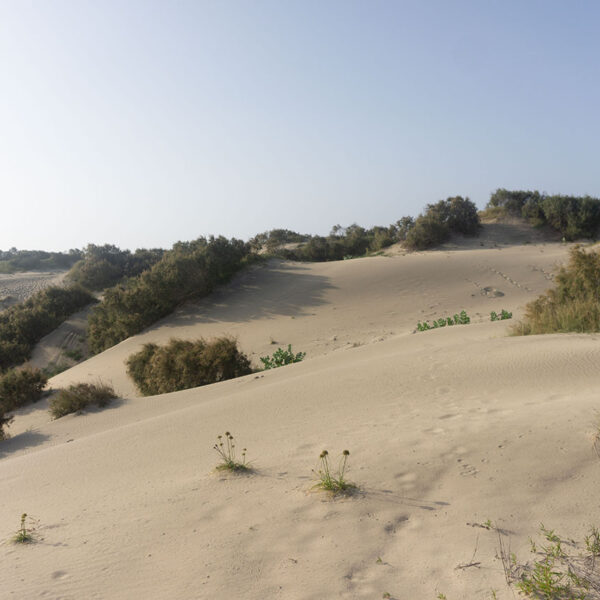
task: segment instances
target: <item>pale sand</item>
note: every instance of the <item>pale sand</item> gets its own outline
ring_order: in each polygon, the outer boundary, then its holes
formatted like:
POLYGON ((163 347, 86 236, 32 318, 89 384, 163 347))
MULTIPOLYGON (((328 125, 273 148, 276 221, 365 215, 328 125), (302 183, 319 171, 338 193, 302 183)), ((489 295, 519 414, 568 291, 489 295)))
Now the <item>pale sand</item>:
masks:
POLYGON ((0 589, 5 598, 141 599, 291 599, 365 598, 429 599, 442 592, 450 599, 488 598, 493 587, 501 598, 513 598, 505 583, 495 533, 468 524, 491 520, 508 532, 512 550, 525 559, 540 522, 570 537, 581 538, 591 523, 599 524, 597 480, 600 463, 590 440, 597 422, 600 346, 595 335, 505 336, 510 321, 489 323, 489 311, 507 308, 518 317, 526 303, 551 286, 552 268, 566 259, 568 247, 558 244, 488 248, 477 247, 319 264, 272 263, 243 274, 218 294, 52 379, 53 386, 100 378, 111 381, 126 398, 108 409, 49 422, 41 404, 22 412, 9 431, 16 437, 0 445, 0 537, 8 540, 24 510, 40 520, 39 543, 29 546, 1 545, 0 589), (258 367, 258 356, 274 351, 270 339, 308 353, 303 363, 210 386, 157 397, 137 399, 122 362, 144 342, 233 333, 258 367), (333 501, 311 489, 318 454, 325 447, 334 457, 346 448, 351 451, 349 477, 361 487, 360 495, 333 501), (217 434, 231 430, 258 471, 254 476, 228 477, 212 472, 218 458, 212 448, 217 434), (451 314, 465 308, 473 324, 413 334, 418 320, 451 314), (474 560, 480 567, 456 569, 474 560))
POLYGON ((25 300, 35 293, 44 289, 50 286, 63 285, 67 271, 32 271, 30 272, 20 272, 12 274, 8 274, 0 273, 0 311, 17 303, 25 300))

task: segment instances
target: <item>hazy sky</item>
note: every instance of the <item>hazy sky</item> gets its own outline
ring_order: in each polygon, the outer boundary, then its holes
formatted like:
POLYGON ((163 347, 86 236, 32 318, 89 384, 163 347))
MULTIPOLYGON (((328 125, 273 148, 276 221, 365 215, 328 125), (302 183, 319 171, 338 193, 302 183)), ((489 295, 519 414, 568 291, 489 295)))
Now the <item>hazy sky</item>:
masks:
POLYGON ((417 215, 426 204, 453 195, 467 195, 482 208, 497 187, 600 196, 600 3, 594 1, 427 1, 214 1, 0 0, 0 248, 64 249, 111 242, 125 248, 167 246, 213 233, 245 238, 276 226, 323 235, 335 224, 388 225, 404 215, 417 215))

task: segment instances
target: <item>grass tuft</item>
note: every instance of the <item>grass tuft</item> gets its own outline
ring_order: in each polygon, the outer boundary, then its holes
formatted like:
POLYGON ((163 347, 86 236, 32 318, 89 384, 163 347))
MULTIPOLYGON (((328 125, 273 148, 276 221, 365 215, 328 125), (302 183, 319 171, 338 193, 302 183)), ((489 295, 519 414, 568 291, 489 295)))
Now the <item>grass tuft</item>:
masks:
POLYGON ((320 464, 320 468, 315 472, 317 476, 318 482, 312 487, 329 492, 333 495, 342 494, 349 494, 356 490, 357 486, 353 483, 348 481, 345 476, 349 454, 349 450, 344 450, 338 466, 337 472, 332 471, 329 459, 329 454, 327 450, 323 450, 319 456, 320 464))
POLYGON ((242 448, 241 461, 238 461, 236 457, 236 450, 235 439, 227 430, 224 435, 217 436, 217 442, 212 448, 219 454, 221 461, 216 468, 218 470, 227 470, 233 472, 248 472, 252 470, 250 466, 246 461, 246 456, 247 448, 242 448))
POLYGON ((23 513, 21 516, 20 528, 13 537, 12 540, 15 543, 25 544, 28 543, 33 543, 35 540, 34 534, 35 528, 32 524, 27 525, 27 520, 28 516, 27 513, 23 513))

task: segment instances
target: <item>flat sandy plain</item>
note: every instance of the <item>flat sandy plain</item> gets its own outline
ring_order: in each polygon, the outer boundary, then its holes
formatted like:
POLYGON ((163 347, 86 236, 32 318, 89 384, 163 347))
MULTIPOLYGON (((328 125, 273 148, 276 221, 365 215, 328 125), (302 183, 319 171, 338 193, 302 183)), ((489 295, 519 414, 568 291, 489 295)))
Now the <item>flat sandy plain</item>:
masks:
POLYGON ((598 423, 600 344, 596 335, 507 336, 508 326, 520 317, 525 304, 552 286, 553 271, 568 258, 568 245, 515 238, 504 244, 490 232, 486 238, 433 251, 312 264, 273 262, 250 269, 206 300, 186 306, 148 330, 54 377, 52 386, 99 379, 111 381, 123 398, 106 410, 50 421, 43 402, 20 413, 9 430, 13 437, 0 447, 0 539, 9 540, 23 511, 38 519, 38 542, 27 546, 0 544, 0 589, 2 598, 101 599, 379 599, 386 593, 397 600, 434 599, 442 592, 450 600, 488 598, 512 598, 498 555, 498 533, 477 526, 489 519, 503 531, 504 543, 524 559, 541 523, 580 540, 592 524, 600 524, 598 484, 600 461, 591 442, 598 423), (125 372, 124 360, 144 342, 225 334, 234 335, 258 368, 259 357, 288 344, 308 354, 301 363, 197 389, 147 398, 138 397, 125 372), (349 478, 361 488, 355 496, 333 500, 312 489, 319 454, 324 448, 335 458, 346 448, 351 452, 349 478), (216 472, 215 437, 228 429, 247 450, 256 472, 250 476, 227 476, 216 472), (472 324, 416 333, 416 322, 461 311, 470 313, 472 324), (489 322, 489 312, 503 308, 514 312, 513 321, 489 322))

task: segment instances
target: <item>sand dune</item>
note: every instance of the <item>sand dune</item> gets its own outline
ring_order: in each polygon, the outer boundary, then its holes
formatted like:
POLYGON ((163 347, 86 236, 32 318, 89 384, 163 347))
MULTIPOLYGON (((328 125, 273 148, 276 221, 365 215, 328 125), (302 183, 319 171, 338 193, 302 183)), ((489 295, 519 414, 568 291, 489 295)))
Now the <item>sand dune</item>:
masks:
POLYGON ((525 555, 540 522, 579 538, 598 517, 597 471, 600 466, 590 439, 597 424, 599 344, 594 335, 506 336, 506 322, 489 322, 489 311, 505 308, 519 316, 525 303, 551 286, 553 269, 566 258, 568 248, 560 244, 529 244, 502 248, 476 247, 318 264, 272 262, 244 273, 209 299, 183 308, 147 331, 53 378, 53 386, 101 377, 112 381, 124 398, 109 409, 49 422, 42 405, 23 412, 10 430, 14 437, 0 446, 0 522, 7 540, 24 510, 40 519, 38 543, 25 547, 3 543, 0 587, 7 598, 284 599, 379 598, 388 591, 392 598, 489 598, 492 587, 500 598, 511 598, 497 554, 497 534, 472 525, 490 519, 505 530, 513 551, 525 555), (258 367, 258 356, 273 352, 272 340, 308 352, 305 362, 197 389, 140 399, 125 374, 124 360, 144 342, 233 333, 258 367), (355 497, 332 500, 311 489, 319 452, 326 447, 333 456, 350 449, 350 478, 361 487, 355 497), (255 475, 235 477, 214 473, 217 456, 211 448, 217 434, 232 430, 256 469, 255 475), (473 324, 414 334, 416 322, 463 310, 471 315, 473 324), (473 568, 456 568, 470 562, 481 563, 473 568))

